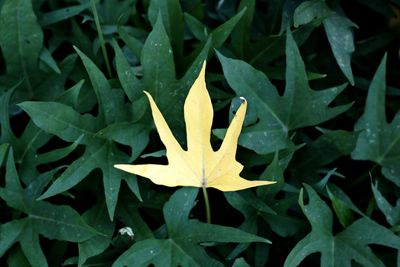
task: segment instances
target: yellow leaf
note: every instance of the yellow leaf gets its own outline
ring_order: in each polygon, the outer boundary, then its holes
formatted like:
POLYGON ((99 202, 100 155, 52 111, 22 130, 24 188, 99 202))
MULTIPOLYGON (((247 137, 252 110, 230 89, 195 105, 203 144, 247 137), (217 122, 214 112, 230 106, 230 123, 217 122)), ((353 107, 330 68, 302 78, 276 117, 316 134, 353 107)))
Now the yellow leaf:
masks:
POLYGON ((213 117, 213 110, 211 100, 206 88, 205 79, 205 64, 204 62, 201 72, 191 88, 186 99, 184 106, 184 116, 186 125, 187 141, 188 150, 184 151, 173 135, 164 118, 150 94, 145 92, 149 100, 155 124, 161 139, 166 148, 166 153, 168 160, 168 165, 159 165, 153 164, 135 165, 119 164, 114 166, 124 171, 145 177, 149 179, 156 184, 173 187, 178 186, 211 187, 224 191, 235 191, 257 186, 266 185, 274 183, 269 181, 250 181, 244 179, 239 175, 244 166, 235 159, 238 138, 241 130, 245 115, 247 106, 246 100, 242 97, 242 103, 234 117, 227 131, 222 144, 218 151, 213 151, 210 143, 211 129, 213 117))

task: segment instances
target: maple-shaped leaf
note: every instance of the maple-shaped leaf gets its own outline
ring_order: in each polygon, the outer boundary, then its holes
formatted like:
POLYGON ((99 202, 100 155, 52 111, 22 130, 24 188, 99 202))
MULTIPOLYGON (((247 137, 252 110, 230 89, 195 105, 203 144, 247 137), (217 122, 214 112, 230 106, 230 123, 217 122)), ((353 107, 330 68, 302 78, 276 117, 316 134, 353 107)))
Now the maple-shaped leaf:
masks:
MULTIPOLYGON (((264 73, 256 69, 243 61, 229 58, 217 53, 222 66, 224 74, 228 83, 237 94, 245 97, 249 102, 253 109, 248 112, 254 112, 259 120, 252 125, 244 129, 239 141, 239 144, 254 151, 259 154, 265 154, 289 147, 291 143, 288 137, 289 131, 309 126, 314 126, 333 118, 350 108, 351 104, 330 107, 331 102, 345 89, 345 85, 316 91, 311 89, 308 79, 305 66, 298 48, 291 32, 288 29, 286 40, 286 82, 284 94, 280 96, 276 88, 264 73)), ((220 138, 225 130, 218 129, 213 132, 220 138)))
POLYGON ((304 185, 309 197, 309 203, 306 205, 303 200, 303 190, 300 192, 299 203, 304 213, 310 222, 312 229, 310 233, 305 237, 292 249, 285 262, 284 267, 288 267, 297 266, 309 255, 317 252, 321 252, 321 262, 320 266, 327 267, 351 267, 354 260, 362 266, 376 267, 384 265, 380 259, 374 254, 369 245, 374 244, 393 248, 400 249, 400 238, 390 230, 380 225, 367 217, 359 219, 353 223, 340 233, 333 235, 333 218, 332 213, 327 205, 309 185, 304 185))
POLYGON ((400 156, 400 113, 397 113, 391 123, 387 123, 385 112, 385 93, 386 85, 385 81, 386 69, 386 57, 385 55, 370 85, 365 108, 364 113, 355 126, 355 130, 361 132, 358 138, 355 150, 352 153, 352 158, 358 160, 371 160, 382 166, 382 174, 388 179, 400 187, 400 166, 399 162, 400 156))
POLYGON ((165 146, 167 151, 168 165, 145 164, 143 165, 131 165, 121 164, 115 165, 116 168, 148 178, 157 184, 173 187, 178 186, 211 187, 224 191, 234 191, 262 185, 267 185, 273 183, 268 181, 249 181, 242 178, 239 175, 244 166, 236 161, 235 157, 237 146, 237 142, 245 116, 247 104, 246 100, 242 98, 242 103, 238 110, 229 127, 222 144, 218 151, 214 151, 210 142, 211 129, 213 117, 213 110, 211 100, 206 88, 205 77, 205 64, 204 62, 201 72, 191 88, 186 99, 184 106, 184 114, 186 126, 187 140, 187 151, 183 149, 173 135, 169 127, 150 94, 145 92, 149 100, 155 123, 161 139, 165 146))

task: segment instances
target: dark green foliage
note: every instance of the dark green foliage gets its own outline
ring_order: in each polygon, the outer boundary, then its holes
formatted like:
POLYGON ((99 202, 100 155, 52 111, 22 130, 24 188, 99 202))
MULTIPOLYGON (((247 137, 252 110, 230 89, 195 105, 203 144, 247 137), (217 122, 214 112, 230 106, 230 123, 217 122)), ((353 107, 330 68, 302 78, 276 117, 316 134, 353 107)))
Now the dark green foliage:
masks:
POLYGON ((372 266, 400 266, 400 127, 398 38, 400 22, 395 15, 400 9, 400 1, 248 0, 221 1, 105 0, 0 0, 0 266, 188 266, 372 266), (244 166, 242 177, 277 181, 274 185, 227 193, 209 189, 213 224, 206 224, 203 197, 195 188, 167 188, 151 184, 147 179, 127 174, 112 167, 117 163, 165 163, 165 149, 156 134, 144 90, 152 95, 179 142, 186 147, 183 102, 205 59, 207 62, 207 86, 216 110, 211 143, 217 149, 242 96, 249 102, 246 120, 240 137, 237 158, 244 166), (101 36, 95 22, 100 22, 101 36), (93 4, 99 19, 94 16, 93 4))

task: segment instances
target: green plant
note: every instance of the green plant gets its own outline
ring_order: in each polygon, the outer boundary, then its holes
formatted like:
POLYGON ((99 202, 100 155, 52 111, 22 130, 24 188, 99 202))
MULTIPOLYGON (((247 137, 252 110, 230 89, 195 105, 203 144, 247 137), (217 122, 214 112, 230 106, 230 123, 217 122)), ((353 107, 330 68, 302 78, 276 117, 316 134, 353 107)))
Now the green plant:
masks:
POLYGON ((400 123, 397 80, 399 59, 397 42, 399 30, 396 18, 400 2, 396 1, 250 0, 221 1, 101 0, 0 0, 0 266, 54 266, 67 265, 90 266, 210 266, 400 266, 400 123), (223 141, 227 129, 245 96, 248 105, 235 159, 245 167, 240 175, 246 179, 275 181, 272 185, 231 192, 208 189, 213 223, 205 223, 204 203, 198 188, 166 188, 113 168, 114 164, 167 164, 165 148, 154 127, 148 102, 143 91, 149 92, 167 121, 178 143, 185 149, 187 145, 183 107, 190 88, 195 81, 205 60, 207 64, 206 82, 215 112, 210 146, 216 151, 223 141))

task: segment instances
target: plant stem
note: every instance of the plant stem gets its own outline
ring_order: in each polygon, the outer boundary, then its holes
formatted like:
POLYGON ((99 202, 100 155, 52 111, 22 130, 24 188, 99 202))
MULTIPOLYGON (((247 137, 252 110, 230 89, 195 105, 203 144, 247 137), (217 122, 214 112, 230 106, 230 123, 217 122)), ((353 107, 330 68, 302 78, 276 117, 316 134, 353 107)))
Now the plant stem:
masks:
POLYGON ((95 0, 91 0, 91 6, 95 22, 96 27, 98 34, 101 48, 109 76, 110 78, 112 74, 111 71, 110 63, 108 58, 103 35, 101 28, 101 27, 98 14, 97 12, 95 0))
POLYGON ((210 224, 211 224, 211 214, 209 200, 207 190, 207 188, 203 186, 202 188, 204 197, 206 212, 207 223, 210 224))

